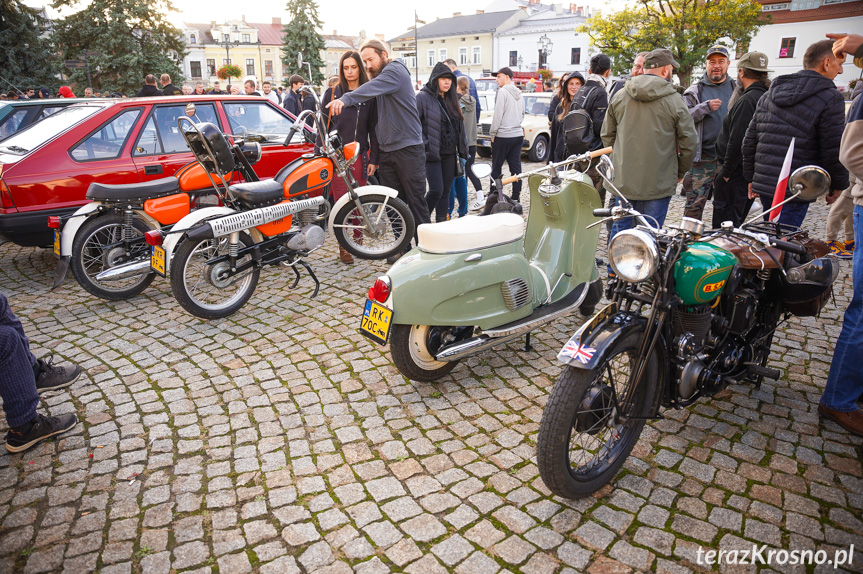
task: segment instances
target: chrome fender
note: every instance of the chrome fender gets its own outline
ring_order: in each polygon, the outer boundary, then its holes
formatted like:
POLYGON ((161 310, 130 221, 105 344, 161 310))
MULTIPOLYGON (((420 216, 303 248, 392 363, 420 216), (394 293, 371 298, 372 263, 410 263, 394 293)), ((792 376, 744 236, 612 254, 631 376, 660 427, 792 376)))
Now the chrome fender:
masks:
MULTIPOLYGON (((197 210, 187 215, 174 225, 166 235, 163 240, 162 247, 165 251, 165 264, 166 272, 169 268, 172 254, 180 240, 185 237, 185 231, 193 227, 202 221, 214 217, 239 213, 235 210, 224 206, 217 206, 197 210)), ((246 230, 251 236, 255 243, 262 241, 263 237, 256 228, 246 230)))
MULTIPOLYGON (((355 193, 361 197, 366 195, 375 194, 379 194, 394 198, 398 197, 398 192, 394 189, 385 186, 377 185, 367 185, 356 189, 355 193)), ((333 228, 336 215, 343 206, 352 200, 349 193, 345 193, 334 205, 331 211, 328 221, 328 230, 333 228)))
POLYGON ((60 243, 60 257, 71 256, 71 250, 74 239, 79 229, 93 214, 98 212, 99 207, 103 205, 101 202, 92 202, 82 206, 66 221, 61 230, 60 243))

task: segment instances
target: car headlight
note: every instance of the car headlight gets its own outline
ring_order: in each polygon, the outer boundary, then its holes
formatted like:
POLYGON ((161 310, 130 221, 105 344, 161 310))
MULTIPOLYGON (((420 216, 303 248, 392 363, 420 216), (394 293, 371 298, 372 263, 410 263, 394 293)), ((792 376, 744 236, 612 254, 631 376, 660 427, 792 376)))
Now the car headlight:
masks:
POLYGON ((631 282, 640 282, 650 277, 656 270, 658 258, 658 249, 654 238, 649 234, 640 230, 630 229, 619 232, 613 237, 608 249, 610 265, 619 278, 631 282))

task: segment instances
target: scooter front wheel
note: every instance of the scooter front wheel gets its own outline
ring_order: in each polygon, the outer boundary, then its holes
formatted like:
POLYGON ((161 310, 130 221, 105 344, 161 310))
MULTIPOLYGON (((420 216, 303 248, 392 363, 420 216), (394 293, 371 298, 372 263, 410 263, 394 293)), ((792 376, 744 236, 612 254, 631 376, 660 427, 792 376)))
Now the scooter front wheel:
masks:
POLYGON ((631 383, 631 373, 637 363, 641 331, 637 331, 615 342, 605 358, 590 371, 566 366, 554 386, 542 415, 537 441, 537 465, 543 482, 555 494, 565 498, 575 499, 590 495, 612 480, 632 450, 640 435, 648 417, 655 411, 657 399, 658 361, 655 352, 649 357, 640 381, 634 391, 632 399, 628 404, 622 404, 631 383))
POLYGON ((333 231, 336 239, 343 248, 354 256, 363 259, 381 260, 406 250, 415 232, 415 222, 409 207, 400 199, 380 194, 370 194, 359 197, 366 217, 354 201, 349 201, 340 208, 333 221, 333 231), (366 218, 376 228, 373 232, 366 224, 366 218))
POLYGON ((453 370, 459 361, 444 362, 435 360, 434 354, 441 345, 441 335, 449 328, 424 325, 413 325, 393 324, 390 342, 390 348, 393 361, 395 365, 401 373, 410 379, 423 382, 429 382, 437 380, 453 370))
POLYGON ((156 276, 148 268, 119 279, 110 281, 97 279, 99 274, 114 267, 136 261, 149 259, 149 246, 142 240, 143 236, 150 228, 147 223, 137 217, 133 219, 130 239, 137 240, 130 244, 128 254, 122 237, 125 226, 124 217, 118 213, 110 213, 92 218, 79 229, 73 241, 70 264, 73 275, 81 286, 90 293, 105 300, 125 300, 140 294, 148 287, 156 276))
MULTIPOLYGON (((170 271, 172 292, 181 306, 193 315, 206 319, 215 319, 227 317, 239 310, 249 299, 254 292, 261 272, 258 267, 252 267, 235 275, 230 275, 230 265, 226 259, 210 265, 209 261, 229 253, 229 243, 226 237, 196 241, 184 238, 171 259, 170 271)), ((253 245, 253 241, 247 233, 240 233, 239 249, 253 245)), ((236 261, 238 266, 250 261, 251 256, 247 254, 236 261)))

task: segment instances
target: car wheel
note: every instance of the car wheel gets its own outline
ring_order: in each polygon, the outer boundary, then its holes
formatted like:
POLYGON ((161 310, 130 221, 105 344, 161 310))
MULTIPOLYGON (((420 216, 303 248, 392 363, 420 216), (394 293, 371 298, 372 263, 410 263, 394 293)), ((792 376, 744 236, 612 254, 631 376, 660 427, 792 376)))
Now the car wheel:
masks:
POLYGON ((492 154, 490 148, 480 147, 478 145, 476 154, 483 158, 490 158, 492 154))
POLYGON ((549 152, 548 138, 544 135, 539 135, 534 139, 534 144, 528 153, 530 161, 535 162, 546 162, 549 152))

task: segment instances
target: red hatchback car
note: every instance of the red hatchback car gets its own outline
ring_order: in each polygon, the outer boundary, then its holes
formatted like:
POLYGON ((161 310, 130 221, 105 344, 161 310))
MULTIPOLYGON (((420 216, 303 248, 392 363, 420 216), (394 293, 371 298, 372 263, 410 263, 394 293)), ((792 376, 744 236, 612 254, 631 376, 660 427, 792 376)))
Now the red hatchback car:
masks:
POLYGON ((211 122, 228 134, 248 133, 259 136, 263 154, 254 167, 259 179, 272 178, 283 167, 301 155, 313 151, 313 146, 305 141, 302 134, 297 134, 287 148, 283 144, 295 117, 264 98, 207 95, 97 100, 85 100, 59 111, 0 143, 0 240, 8 240, 23 246, 47 246, 53 242, 53 231, 47 227, 48 216, 68 215, 87 202, 85 195, 90 183, 125 184, 148 181, 170 176, 194 158, 178 128, 177 118, 186 113, 186 103, 195 102, 195 122, 211 122))

